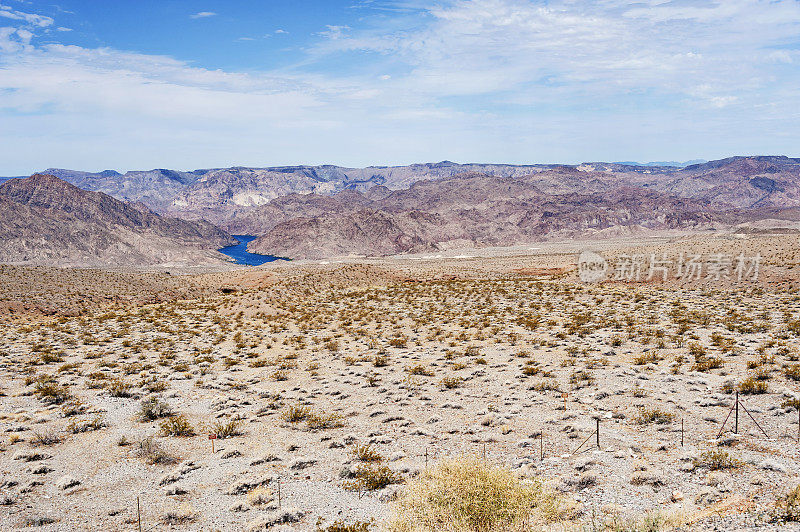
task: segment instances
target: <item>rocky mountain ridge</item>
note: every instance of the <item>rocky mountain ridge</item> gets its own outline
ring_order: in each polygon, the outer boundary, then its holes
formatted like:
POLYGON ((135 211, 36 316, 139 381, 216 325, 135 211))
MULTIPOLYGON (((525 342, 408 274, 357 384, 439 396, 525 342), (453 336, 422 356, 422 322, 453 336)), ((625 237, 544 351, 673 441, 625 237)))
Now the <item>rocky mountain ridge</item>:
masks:
POLYGON ((0 185, 0 262, 85 266, 117 266, 217 262, 222 258, 216 255, 215 249, 233 242, 229 234, 206 222, 196 222, 159 216, 143 204, 129 204, 102 193, 83 190, 52 175, 36 174, 28 178, 8 180, 0 185))
POLYGON ((328 165, 257 168, 240 167, 182 172, 167 170, 119 173, 112 171, 93 173, 53 170, 58 175, 88 189, 99 189, 128 201, 140 202, 143 208, 188 220, 208 219, 232 234, 250 234, 260 237, 250 244, 250 251, 293 257, 319 258, 346 254, 377 255, 458 247, 520 244, 547 238, 617 235, 651 231, 713 229, 758 222, 762 228, 770 225, 769 219, 784 219, 788 209, 800 208, 800 159, 778 156, 739 156, 680 167, 594 162, 571 165, 458 164, 449 161, 394 167, 376 166, 358 169, 328 165))

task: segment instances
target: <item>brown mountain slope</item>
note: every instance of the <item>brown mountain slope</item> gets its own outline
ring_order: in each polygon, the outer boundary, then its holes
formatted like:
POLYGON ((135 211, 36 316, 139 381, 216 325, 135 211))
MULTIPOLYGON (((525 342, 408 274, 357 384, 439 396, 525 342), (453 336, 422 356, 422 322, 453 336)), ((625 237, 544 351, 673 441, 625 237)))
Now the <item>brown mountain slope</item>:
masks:
POLYGON ((729 158, 685 167, 661 166, 595 162, 572 165, 457 164, 449 161, 393 167, 381 166, 349 168, 330 165, 253 168, 239 167, 197 170, 189 172, 161 169, 120 173, 111 170, 95 173, 54 169, 47 171, 84 189, 103 192, 124 201, 141 202, 158 213, 189 219, 207 219, 229 231, 242 232, 242 223, 262 233, 269 229, 262 223, 251 223, 247 220, 270 218, 250 212, 273 201, 296 194, 314 194, 330 196, 345 190, 365 192, 376 187, 384 187, 388 190, 404 190, 419 181, 436 181, 471 172, 498 177, 538 180, 541 192, 552 194, 585 193, 590 186, 641 186, 679 197, 708 200, 724 208, 736 207, 745 208, 800 206, 800 160, 782 156, 750 156, 729 158))
MULTIPOLYGON (((605 231, 622 231, 685 229, 703 227, 724 222, 725 215, 715 212, 710 202, 674 197, 641 187, 619 186, 614 188, 605 175, 588 175, 573 169, 562 169, 548 177, 541 174, 519 179, 470 174, 434 181, 417 182, 406 191, 394 191, 371 200, 368 193, 355 202, 351 194, 345 202, 333 195, 331 204, 339 208, 315 216, 290 218, 279 223, 249 245, 250 251, 299 258, 320 258, 350 254, 381 255, 472 246, 502 246, 520 244, 544 238, 585 236, 605 231), (552 194, 541 191, 552 182, 563 182, 582 178, 581 193, 552 194)), ((319 206, 319 197, 306 197, 312 209, 319 206)), ((293 212, 302 211, 295 202, 293 212)))
POLYGON ((175 263, 212 262, 220 259, 213 250, 231 242, 230 236, 206 222, 194 222, 160 217, 142 205, 127 204, 104 194, 82 190, 53 176, 37 174, 29 178, 10 180, 0 185, 0 262, 69 265, 137 265, 175 263))

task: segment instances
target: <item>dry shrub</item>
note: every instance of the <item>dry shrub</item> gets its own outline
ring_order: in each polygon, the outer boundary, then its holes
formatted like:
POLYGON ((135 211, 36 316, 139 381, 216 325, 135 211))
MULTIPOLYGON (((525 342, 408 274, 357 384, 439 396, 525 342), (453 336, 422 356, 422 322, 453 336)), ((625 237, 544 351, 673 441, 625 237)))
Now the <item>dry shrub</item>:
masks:
POLYGON ((426 470, 408 484, 393 509, 393 518, 389 529, 394 532, 460 532, 464 531, 485 532, 504 530, 520 530, 527 525, 542 524, 556 521, 563 517, 567 509, 556 495, 546 489, 540 481, 522 481, 509 470, 489 463, 476 457, 463 457, 440 462, 436 467, 426 470))
POLYGON ((800 364, 790 365, 785 367, 783 371, 784 375, 789 379, 796 381, 800 381, 800 364))
POLYGON ((638 412, 635 418, 635 421, 640 424, 651 424, 649 423, 664 424, 670 423, 675 419, 675 414, 668 412, 656 407, 652 408, 641 407, 638 412))
POLYGON ((173 436, 182 437, 191 436, 195 433, 193 428, 185 415, 180 414, 178 415, 174 415, 165 419, 159 424, 163 435, 168 436, 173 436))
POLYGON ((173 415, 173 411, 166 403, 161 401, 156 397, 152 397, 142 401, 139 413, 138 412, 137 417, 141 422, 146 422, 155 420, 173 415))
POLYGON ((356 521, 351 523, 347 523, 342 520, 338 520, 322 529, 323 523, 318 522, 317 527, 317 532, 369 532, 374 526, 374 520, 368 521, 356 521))
POLYGON ((422 364, 417 364, 406 368, 410 375, 423 376, 434 376, 434 371, 422 364))
POLYGON ((311 409, 307 407, 297 406, 289 406, 286 411, 282 414, 282 418, 286 421, 290 423, 297 423, 306 419, 311 413, 311 409))
POLYGON ((363 445, 355 445, 351 450, 351 452, 356 459, 363 462, 381 462, 385 459, 380 453, 369 444, 363 445))
POLYGON ((738 391, 743 394, 748 395, 759 394, 763 394, 768 392, 768 387, 767 383, 757 379, 751 376, 741 382, 738 387, 738 391))
POLYGON ((640 515, 626 516, 617 514, 612 516, 609 520, 604 523, 601 529, 605 532, 658 532, 664 530, 672 530, 680 526, 685 524, 686 518, 684 514, 679 511, 671 511, 653 510, 640 515))
POLYGON ((354 491, 372 491, 382 489, 391 484, 401 483, 403 479, 402 475, 392 470, 387 465, 363 464, 359 464, 356 468, 353 475, 354 479, 344 483, 344 488, 354 491))
POLYGON ((800 484, 784 496, 777 499, 774 510, 771 517, 773 521, 784 522, 800 522, 800 484))
POLYGON ((344 427, 344 421, 341 415, 333 413, 318 413, 312 412, 307 415, 306 419, 307 427, 311 430, 322 430, 336 428, 344 427))
POLYGON ((693 461, 694 466, 698 468, 706 468, 713 471, 738 468, 741 463, 736 459, 730 456, 728 452, 721 450, 712 450, 714 449, 703 452, 701 456, 693 461))
POLYGON ((241 419, 233 418, 226 421, 218 420, 213 423, 210 430, 220 439, 225 439, 240 435, 241 433, 241 419))
POLYGON ((169 525, 180 525, 194 522, 198 519, 199 515, 190 504, 185 503, 180 506, 169 510, 162 516, 162 523, 169 525))
POLYGON ((151 437, 139 441, 136 451, 137 455, 145 460, 149 464, 170 464, 175 462, 176 458, 167 451, 156 441, 151 437))
POLYGON ((262 487, 258 487, 248 492, 247 497, 248 503, 252 506, 259 506, 264 505, 270 502, 274 499, 273 493, 271 489, 262 487))
POLYGON ((98 415, 90 420, 74 420, 67 425, 66 430, 71 433, 75 434, 96 431, 107 426, 101 415, 98 415))
POLYGON ((63 386, 51 381, 41 381, 36 384, 34 392, 43 402, 50 404, 61 404, 70 399, 71 395, 67 387, 63 386))
POLYGON ((57 431, 53 429, 49 429, 44 431, 33 431, 33 436, 31 440, 31 445, 36 445, 47 446, 56 444, 61 442, 61 438, 57 431))
POLYGON ((459 377, 444 377, 440 382, 443 387, 447 389, 452 389, 460 387, 463 382, 463 379, 459 377))

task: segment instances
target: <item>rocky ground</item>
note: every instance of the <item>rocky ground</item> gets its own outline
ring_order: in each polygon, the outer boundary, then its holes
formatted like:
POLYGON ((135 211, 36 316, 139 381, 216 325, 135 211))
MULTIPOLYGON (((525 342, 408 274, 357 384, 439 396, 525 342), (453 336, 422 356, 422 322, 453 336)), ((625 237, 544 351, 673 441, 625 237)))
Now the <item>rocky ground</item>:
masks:
MULTIPOLYGON (((42 530, 137 530, 140 514, 143 530, 307 530, 374 520, 375 530, 392 514, 392 499, 419 471, 443 458, 475 453, 528 477, 538 477, 576 506, 569 522, 552 525, 554 530, 597 529, 644 517, 683 530, 794 529, 780 520, 774 502, 799 484, 800 300, 796 293, 793 259, 798 237, 783 236, 757 239, 681 239, 595 245, 610 257, 633 253, 692 251, 765 254, 758 282, 614 282, 586 285, 575 276, 575 245, 365 261, 272 264, 257 268, 184 276, 149 274, 156 299, 109 300, 67 316, 5 313, 0 358, 0 472, 0 528, 37 527, 42 530), (738 391, 740 399, 738 434, 731 411, 738 391), (175 283, 173 296, 165 297, 164 283, 175 283)), ((40 270, 17 268, 14 277, 43 276, 40 270)))

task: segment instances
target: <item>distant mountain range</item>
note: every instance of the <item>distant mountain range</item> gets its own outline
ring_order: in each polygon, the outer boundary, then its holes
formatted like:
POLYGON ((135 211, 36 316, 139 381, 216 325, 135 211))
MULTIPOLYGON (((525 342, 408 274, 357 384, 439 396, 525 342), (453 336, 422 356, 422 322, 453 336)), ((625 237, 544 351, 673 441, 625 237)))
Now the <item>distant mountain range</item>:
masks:
POLYGON ((116 266, 167 264, 189 264, 219 262, 215 249, 232 242, 231 236, 207 222, 196 222, 158 216, 143 204, 129 204, 102 193, 83 190, 51 175, 37 174, 28 178, 7 180, 0 187, 0 262, 92 266, 116 266))
MULTIPOLYGON (((549 238, 597 237, 654 231, 724 228, 760 220, 795 218, 800 207, 800 159, 777 156, 750 156, 695 163, 584 163, 577 165, 528 165, 435 163, 390 167, 347 168, 327 165, 260 168, 235 167, 184 172, 162 169, 121 173, 111 170, 95 173, 55 169, 46 171, 83 189, 104 193, 162 216, 187 220, 207 220, 231 234, 251 234, 259 237, 248 246, 251 251, 300 258, 317 258, 349 254, 380 255, 461 247, 522 244, 549 238)), ((226 234, 204 223, 191 226, 205 235, 193 241, 201 247, 211 241, 222 242, 226 234)))
POLYGON ((658 166, 669 167, 669 166, 682 168, 687 166, 709 162, 704 159, 697 159, 695 160, 687 161, 683 162, 671 161, 662 161, 642 163, 631 161, 618 162, 614 164, 618 164, 632 166, 645 166, 656 167, 658 166))

